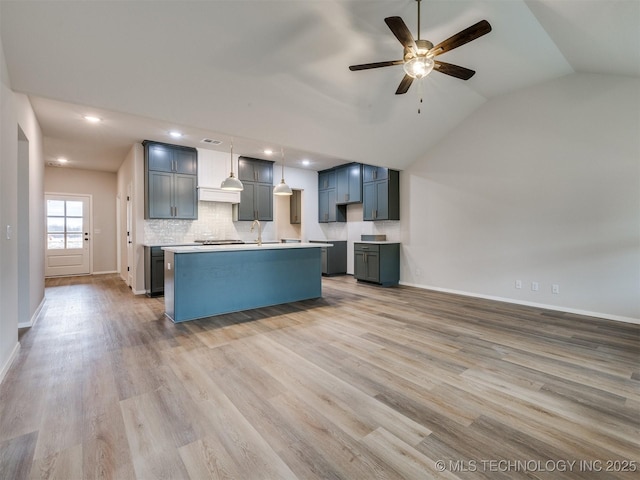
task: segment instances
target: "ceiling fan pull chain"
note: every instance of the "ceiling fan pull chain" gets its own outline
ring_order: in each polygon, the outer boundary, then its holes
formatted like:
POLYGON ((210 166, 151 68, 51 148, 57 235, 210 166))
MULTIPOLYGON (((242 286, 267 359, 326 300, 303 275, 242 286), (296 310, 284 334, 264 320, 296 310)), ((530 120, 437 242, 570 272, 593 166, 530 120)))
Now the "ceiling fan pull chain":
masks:
POLYGON ((419 99, 418 114, 421 114, 421 105, 423 102, 423 80, 421 77, 418 82, 418 87, 417 91, 419 99))

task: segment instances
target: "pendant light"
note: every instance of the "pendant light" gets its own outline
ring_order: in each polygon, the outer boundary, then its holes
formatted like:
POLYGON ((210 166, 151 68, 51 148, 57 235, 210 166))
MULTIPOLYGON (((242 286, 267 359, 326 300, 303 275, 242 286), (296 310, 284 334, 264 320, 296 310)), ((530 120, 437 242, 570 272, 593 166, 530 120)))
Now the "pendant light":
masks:
POLYGON ((285 163, 283 150, 281 147, 282 163, 282 176, 281 183, 274 188, 273 193, 275 195, 283 196, 288 195, 292 195, 292 191, 290 187, 285 183, 284 174, 284 163, 285 163))
POLYGON ((231 167, 230 176, 224 180, 221 184, 221 189, 231 191, 243 191, 244 188, 242 183, 239 179, 235 177, 233 170, 233 143, 231 143, 231 167))

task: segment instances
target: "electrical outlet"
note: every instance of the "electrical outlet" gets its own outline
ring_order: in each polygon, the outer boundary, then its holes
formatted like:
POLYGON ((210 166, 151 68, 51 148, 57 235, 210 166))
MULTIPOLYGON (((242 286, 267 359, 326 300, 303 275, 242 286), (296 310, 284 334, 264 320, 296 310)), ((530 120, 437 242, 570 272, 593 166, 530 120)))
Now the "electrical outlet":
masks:
POLYGON ((559 294, 559 285, 557 284, 552 284, 552 293, 555 294, 559 294))
POLYGON ((538 291, 539 289, 539 283, 537 282, 531 282, 531 290, 534 291, 538 291))
POLYGON ((521 289, 522 287, 522 281, 520 280, 515 280, 515 288, 517 289, 521 289))

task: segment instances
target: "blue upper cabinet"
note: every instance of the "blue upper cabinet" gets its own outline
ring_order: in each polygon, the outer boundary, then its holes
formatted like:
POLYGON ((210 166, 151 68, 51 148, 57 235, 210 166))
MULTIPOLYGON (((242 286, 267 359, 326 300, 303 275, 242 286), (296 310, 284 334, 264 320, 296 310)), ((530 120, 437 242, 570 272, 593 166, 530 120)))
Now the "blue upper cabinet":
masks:
POLYGON ((354 163, 338 167, 335 170, 336 182, 336 202, 339 206, 341 204, 362 203, 362 164, 354 163))
POLYGON ((273 221, 273 162, 264 160, 241 156, 238 161, 238 178, 242 181, 244 188, 240 195, 241 200, 238 209, 238 221, 250 221, 254 220, 267 221, 273 221))
POLYGON ((384 220, 399 220, 399 172, 388 168, 352 163, 339 166, 331 169, 318 172, 318 189, 319 215, 318 219, 320 223, 337 222, 346 222, 346 209, 348 204, 363 203, 363 220, 367 221, 384 220))
POLYGON ((363 170, 363 220, 367 221, 388 220, 400 220, 399 195, 399 173, 398 171, 376 166, 364 165, 363 170))
POLYGON ((331 169, 332 170, 327 170, 319 172, 319 183, 318 188, 319 190, 335 189, 336 183, 336 177, 335 170, 331 169))
POLYGON ((363 165, 363 183, 370 182, 387 179, 389 170, 388 168, 369 165, 363 165))
POLYGON ((264 160, 241 156, 238 162, 238 177, 243 183, 244 181, 273 185, 273 162, 264 160))
POLYGON ((193 148, 154 142, 145 140, 143 143, 145 155, 145 219, 183 219, 192 220, 198 218, 197 203, 197 150, 193 148))
POLYGON ((336 171, 333 169, 319 172, 318 179, 318 223, 342 222, 346 222, 346 207, 336 205, 336 171))

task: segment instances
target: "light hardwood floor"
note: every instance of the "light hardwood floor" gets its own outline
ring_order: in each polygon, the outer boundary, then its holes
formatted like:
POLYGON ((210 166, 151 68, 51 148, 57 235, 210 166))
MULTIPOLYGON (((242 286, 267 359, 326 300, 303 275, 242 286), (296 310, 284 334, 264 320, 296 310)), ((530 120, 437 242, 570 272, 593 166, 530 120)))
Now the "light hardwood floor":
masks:
POLYGON ((191 479, 455 479, 574 478, 597 479, 639 478, 637 473, 619 471, 639 469, 640 381, 640 326, 404 287, 386 289, 356 283, 351 276, 323 279, 323 299, 227 315, 175 325, 163 317, 163 300, 133 295, 116 275, 46 280, 46 305, 35 327, 21 334, 21 350, 0 388, 0 479, 44 478, 191 479))

